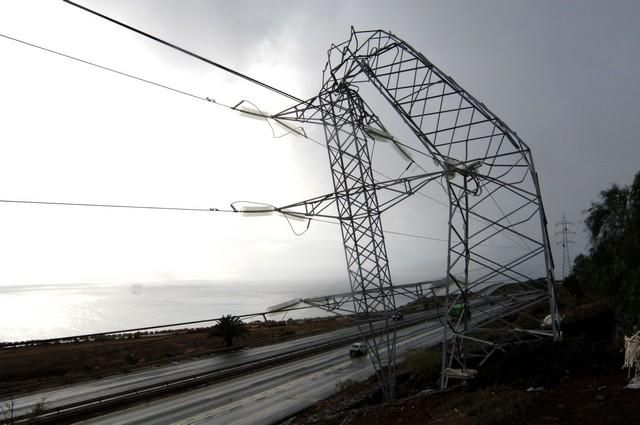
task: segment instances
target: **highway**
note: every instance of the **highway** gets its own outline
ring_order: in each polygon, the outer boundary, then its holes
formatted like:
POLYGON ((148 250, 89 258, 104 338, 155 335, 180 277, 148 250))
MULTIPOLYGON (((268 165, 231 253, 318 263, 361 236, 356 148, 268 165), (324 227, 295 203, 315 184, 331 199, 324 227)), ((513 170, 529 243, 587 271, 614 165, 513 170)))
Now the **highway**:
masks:
MULTIPOLYGON (((337 383, 347 380, 362 380, 374 373, 368 358, 351 359, 348 355, 349 341, 357 337, 358 329, 348 328, 319 335, 253 349, 221 354, 202 359, 107 378, 20 397, 14 400, 16 417, 28 413, 34 404, 46 397, 47 416, 51 419, 62 420, 58 408, 64 414, 74 411, 88 412, 96 406, 106 406, 115 399, 114 407, 123 407, 119 401, 146 401, 86 422, 109 424, 134 423, 181 424, 204 423, 273 423, 335 393, 337 383), (185 385, 174 388, 190 390, 170 394, 166 386, 177 381, 185 385), (264 367, 256 368, 256 363, 264 362, 264 367), (307 349, 306 356, 301 355, 307 349)), ((426 321, 425 317, 434 317, 433 312, 424 312, 417 315, 408 315, 403 323, 408 324, 415 320, 419 323, 398 330, 398 360, 411 349, 438 344, 442 338, 440 322, 436 320, 426 321)), ((511 302, 505 301, 499 304, 477 303, 474 307, 474 315, 470 322, 483 321, 493 318, 511 302)))
MULTIPOLYGON (((172 424, 176 425, 199 424, 227 424, 231 425, 256 424, 271 424, 287 418, 305 408, 335 393, 338 384, 347 380, 363 381, 374 373, 371 363, 367 357, 351 359, 348 354, 349 344, 333 350, 262 371, 166 398, 88 420, 82 423, 103 425, 128 424, 172 424)), ((438 320, 424 322, 399 330, 397 334, 397 354, 399 362, 410 351, 416 348, 434 346, 440 343, 442 338, 442 328, 438 320)), ((476 315, 470 322, 481 322, 501 311, 502 307, 494 305, 476 306, 476 315)))
MULTIPOLYGON (((347 380, 362 381, 375 373, 368 357, 350 358, 348 352, 349 344, 333 350, 265 370, 169 397, 88 420, 81 423, 100 425, 131 424, 172 424, 176 425, 207 424, 241 425, 256 424, 274 424, 336 393, 338 384, 347 380)), ((397 331, 397 355, 399 362, 413 349, 437 345, 442 339, 442 328, 439 320, 425 321, 397 331)), ((474 323, 485 322, 498 315, 505 309, 507 303, 500 305, 476 305, 476 315, 470 320, 474 323)))
MULTIPOLYGON (((206 375, 260 362, 266 362, 278 356, 284 356, 289 353, 295 356, 298 352, 357 337, 358 331, 356 327, 351 327, 330 332, 257 348, 213 355, 202 359, 187 361, 134 372, 124 375, 116 375, 101 379, 34 393, 14 399, 15 415, 20 416, 28 413, 32 410, 33 406, 44 398, 46 402, 46 409, 52 410, 66 406, 83 403, 89 400, 105 399, 115 395, 155 386, 171 381, 206 375)), ((406 320, 410 321, 416 315, 408 315, 406 320)), ((424 312, 419 315, 424 317, 429 312, 424 312)), ((0 401, 3 406, 8 400, 0 401)))
MULTIPOLYGON (((346 380, 364 380, 374 373, 371 363, 367 357, 349 358, 347 345, 331 351, 209 386, 89 420, 81 423, 107 425, 128 424, 269 424, 286 418, 334 393, 338 384, 346 380)), ((438 344, 442 337, 440 324, 436 322, 422 323, 399 331, 397 348, 399 358, 411 349, 438 344)))

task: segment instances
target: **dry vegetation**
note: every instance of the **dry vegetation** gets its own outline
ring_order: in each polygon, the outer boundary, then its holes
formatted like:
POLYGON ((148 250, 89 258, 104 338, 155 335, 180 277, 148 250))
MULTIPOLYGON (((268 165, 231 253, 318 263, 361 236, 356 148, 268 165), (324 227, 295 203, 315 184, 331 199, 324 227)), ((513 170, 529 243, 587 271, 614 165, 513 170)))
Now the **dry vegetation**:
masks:
POLYGON ((443 392, 437 391, 437 378, 439 371, 439 352, 427 350, 413 353, 400 369, 396 401, 385 404, 376 389, 375 379, 371 378, 368 382, 342 386, 337 395, 318 404, 287 421, 287 425, 347 425, 432 424, 462 425, 557 424, 640 424, 640 391, 624 389, 628 382, 627 373, 621 369, 623 358, 621 337, 615 334, 614 313, 606 303, 598 302, 580 305, 563 290, 561 300, 565 314, 563 343, 541 341, 518 346, 492 358, 480 371, 477 379, 443 392))
MULTIPOLYGON (((199 329, 188 329, 170 333, 142 333, 102 338, 96 341, 21 347, 0 350, 0 397, 17 394, 28 391, 119 373, 127 373, 135 369, 154 366, 214 354, 225 350, 222 339, 208 337, 208 327, 199 329)), ((310 335, 347 326, 352 323, 348 318, 331 318, 261 322, 254 322, 247 324, 249 331, 247 335, 234 341, 235 345, 232 350, 274 343, 310 335)))

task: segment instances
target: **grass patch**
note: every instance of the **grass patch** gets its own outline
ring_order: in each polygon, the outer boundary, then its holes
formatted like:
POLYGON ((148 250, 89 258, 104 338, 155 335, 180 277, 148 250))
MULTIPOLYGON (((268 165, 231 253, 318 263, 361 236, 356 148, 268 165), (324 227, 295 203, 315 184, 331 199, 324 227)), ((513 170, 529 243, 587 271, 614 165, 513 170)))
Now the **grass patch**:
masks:
POLYGON ((430 349, 422 349, 420 350, 415 350, 408 355, 405 364, 405 371, 413 374, 423 381, 435 381, 439 378, 441 370, 442 354, 440 350, 430 349))

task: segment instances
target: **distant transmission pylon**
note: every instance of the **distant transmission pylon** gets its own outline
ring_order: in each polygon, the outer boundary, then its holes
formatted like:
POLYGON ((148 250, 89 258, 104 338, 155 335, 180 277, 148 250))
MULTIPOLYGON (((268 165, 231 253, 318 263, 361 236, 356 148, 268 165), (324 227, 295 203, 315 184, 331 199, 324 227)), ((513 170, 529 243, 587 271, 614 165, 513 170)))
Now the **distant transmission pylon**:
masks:
POLYGON ((569 227, 573 227, 574 223, 567 220, 565 214, 562 214, 562 220, 558 223, 556 223, 556 228, 560 225, 560 230, 556 231, 555 234, 556 236, 561 235, 561 240, 557 241, 555 245, 562 245, 563 254, 562 267, 562 278, 564 281, 571 271, 571 261, 569 249, 569 245, 574 243, 574 241, 570 239, 570 235, 575 235, 575 231, 569 230, 569 227))

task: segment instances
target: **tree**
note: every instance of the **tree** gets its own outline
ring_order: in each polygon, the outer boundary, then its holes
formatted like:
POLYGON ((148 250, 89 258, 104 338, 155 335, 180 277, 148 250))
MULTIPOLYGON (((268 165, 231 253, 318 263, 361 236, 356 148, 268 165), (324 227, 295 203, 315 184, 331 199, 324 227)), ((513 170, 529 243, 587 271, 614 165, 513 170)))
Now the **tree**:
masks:
POLYGON ((237 337, 241 337, 249 333, 245 324, 241 321, 239 317, 231 315, 225 315, 218 319, 217 320, 217 324, 212 327, 209 333, 209 337, 217 336, 223 339, 225 347, 231 347, 233 343, 233 339, 237 337))
POLYGON ((604 298, 612 304, 619 327, 626 332, 632 332, 640 326, 640 171, 635 177, 631 186, 619 187, 615 185, 600 193, 600 201, 591 203, 585 223, 590 236, 591 246, 588 255, 580 255, 575 259, 573 272, 567 280, 567 287, 577 295, 582 295, 592 298, 604 298))

